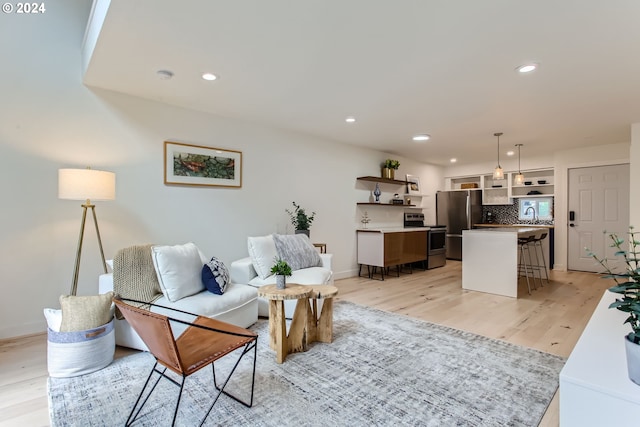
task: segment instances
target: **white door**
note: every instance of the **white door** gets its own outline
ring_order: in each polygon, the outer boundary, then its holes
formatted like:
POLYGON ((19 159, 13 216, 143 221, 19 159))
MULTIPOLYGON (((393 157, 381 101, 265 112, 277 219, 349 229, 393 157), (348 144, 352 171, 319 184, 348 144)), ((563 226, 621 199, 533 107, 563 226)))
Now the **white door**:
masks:
POLYGON ((596 263, 594 259, 588 256, 587 247, 600 258, 605 257, 611 259, 610 264, 612 268, 620 268, 623 264, 615 261, 614 250, 610 247, 611 241, 609 234, 616 233, 626 241, 629 224, 629 164, 619 165, 569 169, 569 201, 568 205, 569 217, 568 240, 568 269, 573 270, 597 272, 604 272, 603 268, 596 263))

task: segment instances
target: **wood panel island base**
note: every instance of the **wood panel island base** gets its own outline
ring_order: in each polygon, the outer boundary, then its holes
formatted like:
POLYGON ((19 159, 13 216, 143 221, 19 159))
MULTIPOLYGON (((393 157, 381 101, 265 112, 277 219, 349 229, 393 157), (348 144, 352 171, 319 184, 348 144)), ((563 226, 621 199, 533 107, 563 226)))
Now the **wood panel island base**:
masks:
MULTIPOLYGON (((518 268, 519 252, 518 239, 534 235, 538 235, 549 230, 545 228, 523 227, 519 228, 487 228, 463 230, 462 289, 486 292, 516 298, 518 297, 518 268)), ((544 256, 548 259, 548 238, 542 241, 544 256)))
MULTIPOLYGON (((373 267, 381 267, 381 280, 384 280, 384 268, 398 266, 427 260, 427 232, 431 229, 427 227, 416 227, 414 228, 395 228, 361 229, 357 230, 357 257, 360 270, 362 266, 373 267)), ((367 275, 372 279, 372 272, 367 275)))

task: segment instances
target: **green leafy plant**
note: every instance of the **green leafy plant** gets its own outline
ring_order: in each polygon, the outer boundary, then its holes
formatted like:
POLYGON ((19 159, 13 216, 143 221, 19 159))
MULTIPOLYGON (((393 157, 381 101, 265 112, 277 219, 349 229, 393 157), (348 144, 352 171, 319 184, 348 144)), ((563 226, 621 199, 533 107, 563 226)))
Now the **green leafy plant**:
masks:
POLYGON ((292 270, 290 266, 287 262, 280 258, 276 258, 275 263, 270 270, 272 274, 279 275, 287 276, 291 276, 292 274, 292 270))
POLYGON ((616 249, 615 255, 623 258, 625 265, 624 272, 620 273, 612 271, 606 258, 601 259, 587 249, 589 255, 597 261, 605 270, 606 275, 602 277, 614 279, 617 285, 608 289, 612 292, 623 296, 615 300, 608 308, 615 308, 629 314, 624 323, 629 323, 633 331, 627 335, 628 340, 636 344, 640 344, 640 260, 638 257, 638 247, 640 243, 635 237, 637 233, 633 231, 633 227, 631 226, 628 233, 628 242, 621 238, 615 233, 608 235, 612 241, 611 247, 616 249), (629 251, 623 248, 622 244, 628 244, 629 251))
POLYGON ((393 169, 396 170, 399 168, 400 164, 398 160, 388 159, 386 159, 384 163, 382 165, 383 168, 393 169))
POLYGON ((315 217, 315 211, 311 215, 307 215, 305 209, 303 208, 294 201, 292 203, 294 207, 294 210, 286 209, 286 211, 290 217, 291 222, 295 229, 296 230, 309 230, 310 227, 315 217))

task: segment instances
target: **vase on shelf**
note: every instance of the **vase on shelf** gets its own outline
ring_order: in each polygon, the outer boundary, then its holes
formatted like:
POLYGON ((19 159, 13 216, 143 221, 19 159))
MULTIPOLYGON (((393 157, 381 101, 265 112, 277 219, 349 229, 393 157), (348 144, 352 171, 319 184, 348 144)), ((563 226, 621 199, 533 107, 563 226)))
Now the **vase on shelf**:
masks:
POLYGON ((375 197, 375 203, 380 203, 380 200, 379 200, 381 193, 381 191, 379 187, 378 183, 376 183, 375 188, 373 192, 373 193, 375 197))
POLYGON ((389 179, 394 179, 395 174, 395 170, 390 168, 382 168, 382 178, 389 179))

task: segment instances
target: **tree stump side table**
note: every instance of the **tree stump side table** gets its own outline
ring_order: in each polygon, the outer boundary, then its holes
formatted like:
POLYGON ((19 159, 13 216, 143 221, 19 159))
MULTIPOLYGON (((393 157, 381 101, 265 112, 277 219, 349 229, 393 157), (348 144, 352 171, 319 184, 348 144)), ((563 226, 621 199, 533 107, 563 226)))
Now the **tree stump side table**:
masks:
POLYGON ((277 289, 275 285, 269 285, 263 286, 258 289, 258 296, 262 297, 269 300, 269 323, 270 345, 276 352, 276 363, 283 363, 287 355, 296 352, 307 351, 308 347, 307 329, 308 317, 310 310, 308 299, 312 292, 312 287, 287 282, 286 289, 277 289), (286 329, 286 321, 284 309, 284 300, 291 300, 298 299, 293 316, 288 335, 286 329))
POLYGON ((312 291, 309 297, 312 302, 309 313, 307 315, 307 335, 309 343, 315 341, 331 343, 333 339, 333 298, 338 292, 337 287, 332 285, 309 285, 312 291), (318 299, 323 299, 323 305, 320 313, 318 313, 317 302, 318 299))

